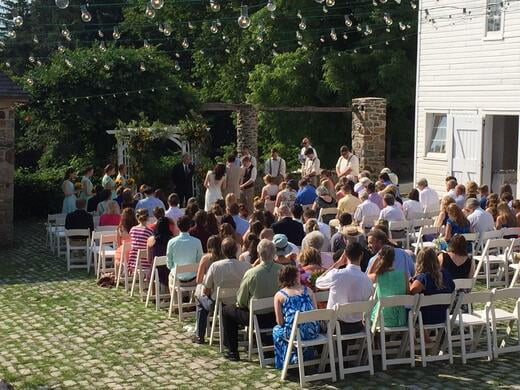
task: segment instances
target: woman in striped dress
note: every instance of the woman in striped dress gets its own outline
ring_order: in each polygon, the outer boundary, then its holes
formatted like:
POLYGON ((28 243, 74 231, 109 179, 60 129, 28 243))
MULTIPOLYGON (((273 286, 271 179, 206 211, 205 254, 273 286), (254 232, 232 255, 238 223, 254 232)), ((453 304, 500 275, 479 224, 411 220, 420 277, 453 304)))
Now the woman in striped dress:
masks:
MULTIPOLYGON (((149 237, 153 236, 153 230, 147 227, 147 223, 149 215, 147 209, 138 209, 136 212, 136 218, 139 224, 131 228, 130 232, 131 244, 131 250, 130 250, 128 266, 130 273, 133 273, 136 263, 138 250, 142 249, 147 250, 147 241, 149 237)), ((147 255, 142 261, 141 267, 145 270, 150 270, 151 266, 147 255)))

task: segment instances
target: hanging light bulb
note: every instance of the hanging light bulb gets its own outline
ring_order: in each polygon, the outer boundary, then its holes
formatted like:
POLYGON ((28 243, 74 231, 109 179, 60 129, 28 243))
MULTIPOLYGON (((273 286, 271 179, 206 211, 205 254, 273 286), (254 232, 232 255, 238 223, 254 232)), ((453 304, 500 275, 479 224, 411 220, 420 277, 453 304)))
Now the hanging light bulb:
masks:
POLYGON ((322 4, 325 0, 315 0, 318 4, 322 4))
POLYGON ((387 28, 386 26, 385 31, 389 33, 391 32, 391 29, 388 27, 387 28))
POLYGON ((320 40, 321 43, 325 43, 325 37, 322 35, 319 40, 320 40))
POLYGON ((254 46, 252 45, 249 46, 250 51, 254 52, 256 50, 254 46))
POLYGON ((143 47, 147 49, 151 47, 150 46, 147 40, 144 40, 143 47))
POLYGON ((323 13, 328 13, 329 12, 327 7, 324 5, 322 8, 323 13))
POLYGON ((215 34, 218 33, 218 26, 216 21, 213 21, 210 27, 210 29, 211 33, 215 34))
POLYGON ((210 0, 210 9, 214 12, 219 12, 221 7, 220 6, 219 2, 215 0, 210 0))
POLYGON ((275 2, 272 0, 268 0, 268 2, 266 6, 267 10, 270 12, 274 12, 276 9, 277 8, 275 2))
POLYGON ((256 37, 256 39, 258 43, 262 43, 264 39, 263 36, 263 34, 262 33, 258 33, 256 37))
POLYGON ((189 20, 187 24, 189 29, 191 30, 195 29, 195 28, 194 24, 190 21, 189 20))
POLYGON ((371 49, 373 49, 373 45, 371 45, 373 44, 369 45, 369 49, 373 50, 371 49))
POLYGON ((403 22, 399 22, 399 29, 402 31, 406 30, 406 26, 403 22))
POLYGON ((180 58, 180 54, 179 53, 175 53, 175 56, 176 58, 180 58))
POLYGON ((146 67, 145 67, 144 63, 140 63, 139 70, 142 72, 146 71, 146 67))
POLYGON ((68 67, 72 68, 73 66, 72 62, 68 59, 65 59, 65 62, 68 67))
POLYGON ((55 4, 58 8, 63 9, 67 8, 69 5, 69 0, 55 0, 55 4))
POLYGON ((176 61, 174 65, 174 69, 177 71, 180 71, 181 69, 181 68, 178 62, 176 61))
POLYGON ((346 27, 350 28, 351 26, 352 28, 353 23, 349 16, 350 15, 345 15, 344 17, 345 21, 344 23, 346 27))
POLYGON ((222 25, 219 19, 217 19, 216 22, 217 22, 217 26, 220 28, 222 25))
POLYGON ((8 62, 5 62, 5 66, 8 68, 10 68, 11 65, 10 62, 6 61, 8 62))
POLYGON ((389 41, 385 41, 385 45, 389 46, 387 45, 389 45, 389 41))
POLYGON ((11 29, 11 31, 10 29, 7 33, 7 37, 12 38, 14 38, 12 39, 16 38, 16 31, 11 29))
POLYGON ((325 0, 325 2, 326 6, 331 7, 333 7, 335 4, 335 0, 325 0))
POLYGON ((296 31, 296 36, 297 40, 302 40, 303 38, 303 36, 300 31, 296 31))
POLYGON ((230 40, 229 36, 228 36, 224 34, 223 36, 222 34, 222 40, 226 43, 228 43, 230 40))
POLYGON ((64 25, 63 24, 61 31, 62 36, 65 38, 70 37, 70 32, 66 26, 64 25))
POLYGON ((102 38, 104 37, 104 33, 100 30, 98 30, 98 35, 101 39, 102 38))
POLYGON ((393 24, 393 20, 389 14, 385 13, 383 17, 384 20, 387 26, 391 26, 393 24))
POLYGON ((411 3, 410 1, 410 4, 411 8, 415 10, 417 8, 417 4, 416 3, 412 1, 411 3))
POLYGON ((110 71, 110 66, 107 64, 105 64, 104 67, 104 69, 108 71, 109 69, 110 71))
POLYGON ((343 39, 346 40, 348 40, 348 34, 345 32, 343 35, 343 39))
POLYGON ((276 15, 273 13, 271 13, 270 16, 271 19, 274 20, 276 19, 276 15))
POLYGON ((171 35, 172 31, 171 27, 169 23, 165 23, 164 26, 163 30, 163 34, 168 37, 169 36, 171 35))
POLYGON ((65 47, 64 46, 60 44, 59 46, 58 44, 58 51, 62 53, 65 51, 65 47))
POLYGON ((362 27, 361 24, 357 24, 359 25, 356 25, 356 29, 359 33, 360 32, 362 31, 362 27))
POLYGON ((145 14, 148 18, 153 19, 155 16, 155 10, 148 4, 147 3, 145 14))
POLYGON ((150 0, 150 5, 155 9, 161 9, 164 5, 164 0, 150 0))
POLYGON ((249 27, 251 23, 251 19, 248 15, 248 6, 243 4, 240 8, 240 16, 237 21, 240 28, 241 28, 245 29, 249 27))
POLYGON ((119 31, 117 26, 114 26, 113 29, 113 33, 112 35, 114 40, 116 40, 120 39, 121 35, 121 33, 119 31))
POLYGON ((101 41, 101 42, 99 46, 100 50, 103 52, 107 51, 106 50, 106 46, 104 41, 101 41))
POLYGON ((231 50, 230 49, 226 47, 225 49, 225 53, 230 54, 231 52, 231 50))
POLYGON ((27 80, 26 80, 29 85, 31 86, 35 83, 34 82, 31 78, 27 78, 27 80))
POLYGON ((185 49, 187 49, 189 46, 189 42, 187 38, 183 38, 182 43, 181 41, 181 46, 185 49))
POLYGON ((387 0, 380 0, 380 3, 384 4, 387 3, 387 0))
POLYGON ((357 48, 356 50, 355 48, 353 51, 354 54, 357 54, 358 52, 357 48))
POLYGON ((332 28, 330 32, 330 36, 333 41, 337 41, 337 35, 334 28, 332 28))
POLYGON ((401 38, 402 41, 405 41, 406 39, 405 35, 404 37, 403 35, 401 38))
POLYGON ((298 26, 299 26, 299 29, 303 31, 304 30, 306 29, 306 25, 305 20, 306 19, 302 18, 298 26))
POLYGON ((301 19, 303 18, 301 11, 302 10, 298 10, 297 13, 297 17, 301 19))
POLYGON ((373 0, 372 2, 373 6, 377 7, 378 5, 378 4, 377 0, 373 0))
POLYGON ((366 25, 365 28, 364 35, 366 36, 371 35, 373 31, 372 32, 372 28, 368 25, 366 25))
POLYGON ((38 44, 39 42, 39 40, 37 36, 35 35, 33 35, 33 43, 38 44))
POLYGON ((28 59, 30 63, 35 63, 35 57, 32 55, 30 55, 28 59))
POLYGON ((401 0, 396 0, 394 1, 398 4, 401 4, 401 0))
POLYGON ((13 22, 16 27, 20 27, 22 26, 24 21, 22 16, 18 15, 13 18, 13 22))
POLYGON ((80 8, 81 12, 81 18, 83 22, 87 23, 91 21, 92 20, 92 16, 88 10, 86 5, 82 5, 80 8))
POLYGON ((215 67, 214 66, 214 62, 210 59, 208 62, 208 66, 211 68, 215 67))
POLYGON ((246 63, 246 59, 244 57, 240 57, 239 61, 240 61, 241 64, 245 64, 246 63))

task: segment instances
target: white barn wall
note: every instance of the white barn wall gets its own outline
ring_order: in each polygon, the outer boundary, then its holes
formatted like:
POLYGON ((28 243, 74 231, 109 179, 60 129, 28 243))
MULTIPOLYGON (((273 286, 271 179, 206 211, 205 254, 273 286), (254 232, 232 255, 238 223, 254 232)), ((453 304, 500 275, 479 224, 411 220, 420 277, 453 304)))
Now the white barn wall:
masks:
MULTIPOLYGON (((451 173, 448 158, 430 158, 425 154, 426 113, 474 113, 482 114, 486 111, 506 111, 514 113, 520 112, 520 1, 511 1, 509 8, 505 11, 503 40, 485 40, 485 0, 422 0, 420 4, 422 14, 419 39, 417 92, 416 149, 415 178, 426 177, 434 189, 444 192, 444 177, 451 173), (448 7, 465 7, 474 15, 462 21, 462 11, 448 7), (424 9, 429 9, 431 17, 437 20, 437 29, 424 18, 424 9), (452 22, 440 18, 453 14, 452 22), (444 6, 448 8, 438 8, 444 6)), ((448 131, 447 140, 450 146, 452 135, 448 131)))

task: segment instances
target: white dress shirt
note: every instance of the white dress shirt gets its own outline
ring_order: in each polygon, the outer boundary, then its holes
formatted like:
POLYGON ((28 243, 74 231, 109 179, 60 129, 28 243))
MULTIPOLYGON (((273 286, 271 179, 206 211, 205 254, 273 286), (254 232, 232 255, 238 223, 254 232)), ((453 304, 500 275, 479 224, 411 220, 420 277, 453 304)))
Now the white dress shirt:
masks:
MULTIPOLYGON (((371 281, 366 274, 362 272, 360 266, 352 264, 348 264, 346 268, 342 269, 332 269, 316 279, 316 288, 324 290, 330 290, 327 305, 328 310, 332 308, 337 304, 342 304, 365 301, 369 299, 373 292, 373 286, 371 281)), ((344 322, 350 323, 362 321, 362 315, 358 313, 340 316, 339 319, 344 322)))
POLYGON ((310 148, 314 151, 314 155, 317 159, 318 156, 316 151, 315 148, 310 145, 306 147, 302 147, 299 154, 299 160, 302 165, 305 163, 306 157, 305 153, 308 148, 310 148))
POLYGON ((422 206, 424 211, 439 211, 440 207, 439 197, 436 191, 428 187, 426 187, 419 192, 419 201, 422 206))
MULTIPOLYGON (((246 155, 248 156, 250 158, 251 164, 255 167, 257 167, 257 161, 255 157, 250 154, 246 155)), ((245 155, 242 155, 240 159, 241 163, 243 159, 243 158, 247 156, 245 155)))
POLYGON ((281 175, 281 176, 285 176, 286 172, 286 163, 284 159, 280 158, 276 159, 270 158, 265 163, 265 173, 266 175, 270 175, 274 177, 281 175))
POLYGON ((313 174, 311 173, 315 173, 315 176, 319 176, 321 172, 320 165, 320 160, 316 157, 313 159, 306 158, 304 166, 304 173, 303 171, 304 176, 307 176, 313 174))
POLYGON ((488 212, 479 207, 472 212, 467 218, 470 223, 471 231, 481 233, 494 230, 495 226, 493 216, 488 212))
POLYGON ((185 214, 182 210, 177 207, 171 207, 165 212, 165 216, 175 222, 181 217, 185 215, 185 214))
POLYGON ((358 157, 351 153, 350 154, 348 158, 344 158, 343 156, 340 156, 337 162, 336 166, 337 170, 338 168, 341 175, 342 174, 349 168, 351 168, 351 172, 347 175, 353 175, 351 176, 357 177, 359 174, 359 161, 358 157))
POLYGON ((367 199, 357 206, 356 210, 354 214, 354 220, 361 222, 363 218, 376 220, 379 217, 380 211, 379 207, 374 203, 367 199))
POLYGON ((455 202, 459 208, 463 209, 465 205, 465 196, 461 194, 462 195, 459 195, 454 198, 455 202))
POLYGON ((450 189, 446 194, 446 196, 449 196, 452 197, 455 201, 456 197, 456 192, 454 188, 450 189))
POLYGON ((379 219, 383 219, 390 222, 391 221, 404 221, 405 217, 403 212, 399 206, 395 205, 391 205, 393 206, 388 206, 382 209, 379 216, 379 219))
POLYGON ((403 205, 403 209, 406 219, 411 219, 411 217, 415 214, 422 214, 423 212, 423 208, 420 202, 418 201, 409 199, 409 200, 404 201, 403 205))

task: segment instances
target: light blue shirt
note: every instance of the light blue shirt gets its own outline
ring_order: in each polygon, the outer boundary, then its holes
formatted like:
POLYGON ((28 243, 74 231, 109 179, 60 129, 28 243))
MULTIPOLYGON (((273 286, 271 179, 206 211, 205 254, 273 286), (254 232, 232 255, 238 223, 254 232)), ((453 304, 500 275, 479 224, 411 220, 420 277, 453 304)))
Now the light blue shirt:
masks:
POLYGON ((236 227, 236 232, 241 236, 243 236, 245 234, 249 227, 249 223, 238 215, 233 215, 232 217, 235 223, 236 227))
POLYGON ((162 208, 166 210, 164 203, 159 199, 154 196, 147 196, 146 198, 139 201, 136 206, 135 210, 142 209, 147 209, 148 211, 149 216, 153 216, 153 212, 154 208, 158 207, 162 208))
MULTIPOLYGON (((402 271, 408 275, 409 278, 415 275, 415 265, 412 256, 402 249, 398 248, 394 248, 395 256, 393 266, 394 270, 402 271)), ((374 255, 370 260, 367 267, 367 271, 368 271, 376 259, 378 255, 374 255)))
MULTIPOLYGON (((203 254, 201 242, 199 239, 191 236, 186 232, 181 232, 180 234, 169 241, 167 247, 167 266, 171 271, 175 270, 176 265, 194 264, 199 262, 203 254)), ((182 281, 187 281, 192 279, 196 276, 196 272, 190 272, 188 273, 183 273, 178 275, 178 278, 182 281)))

